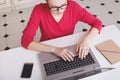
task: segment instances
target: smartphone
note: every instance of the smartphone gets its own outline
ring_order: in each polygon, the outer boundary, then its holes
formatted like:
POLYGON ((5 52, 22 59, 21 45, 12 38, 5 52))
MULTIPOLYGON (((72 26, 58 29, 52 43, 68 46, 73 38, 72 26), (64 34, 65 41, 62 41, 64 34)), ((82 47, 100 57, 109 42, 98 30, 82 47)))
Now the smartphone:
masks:
POLYGON ((22 68, 21 78, 30 78, 32 73, 33 65, 33 63, 24 63, 23 70, 22 68))

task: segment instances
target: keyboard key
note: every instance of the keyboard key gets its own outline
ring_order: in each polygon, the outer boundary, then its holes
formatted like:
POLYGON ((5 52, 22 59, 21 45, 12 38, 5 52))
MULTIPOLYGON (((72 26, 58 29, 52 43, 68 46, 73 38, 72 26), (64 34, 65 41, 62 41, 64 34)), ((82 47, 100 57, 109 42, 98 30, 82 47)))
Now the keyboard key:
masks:
POLYGON ((85 66, 92 64, 94 64, 95 63, 91 55, 90 54, 89 52, 87 56, 85 57, 87 58, 82 59, 84 60, 81 59, 77 56, 74 57, 74 61, 68 62, 70 61, 65 61, 61 59, 56 61, 44 64, 45 69, 47 76, 58 73, 70 70, 85 66))

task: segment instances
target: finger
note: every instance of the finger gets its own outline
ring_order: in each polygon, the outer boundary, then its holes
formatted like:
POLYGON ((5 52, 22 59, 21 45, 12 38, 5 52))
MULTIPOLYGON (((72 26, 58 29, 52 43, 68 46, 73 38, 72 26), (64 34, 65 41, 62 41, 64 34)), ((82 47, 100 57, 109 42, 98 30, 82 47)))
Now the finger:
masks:
POLYGON ((62 54, 65 59, 69 61, 70 61, 70 60, 66 54, 67 53, 65 49, 62 54))
POLYGON ((87 53, 86 49, 85 51, 84 58, 86 58, 87 53))
POLYGON ((73 58, 75 56, 71 51, 67 50, 67 51, 73 58))
POLYGON ((81 55, 81 59, 83 59, 85 54, 85 49, 82 49, 81 55))
POLYGON ((71 60, 69 61, 73 61, 73 57, 69 54, 71 53, 66 53, 65 55, 71 60))
POLYGON ((66 59, 62 54, 61 58, 65 61, 66 61, 66 59))
POLYGON ((65 53, 61 52, 60 55, 61 58, 65 61, 66 61, 66 59, 63 54, 65 53))
POLYGON ((87 54, 88 56, 89 49, 86 49, 84 58, 86 58, 87 54))
POLYGON ((73 61, 73 55, 74 57, 73 53, 66 49, 64 50, 64 54, 65 54, 68 59, 69 57, 69 61, 73 61))
POLYGON ((77 45, 76 45, 76 49, 75 50, 77 54, 79 50, 79 46, 77 45))
POLYGON ((84 57, 85 59, 88 51, 86 50, 85 50, 84 57))
POLYGON ((82 54, 82 47, 80 47, 79 50, 79 58, 81 58, 82 54))
POLYGON ((62 55, 67 59, 65 60, 71 61, 66 54, 62 55))

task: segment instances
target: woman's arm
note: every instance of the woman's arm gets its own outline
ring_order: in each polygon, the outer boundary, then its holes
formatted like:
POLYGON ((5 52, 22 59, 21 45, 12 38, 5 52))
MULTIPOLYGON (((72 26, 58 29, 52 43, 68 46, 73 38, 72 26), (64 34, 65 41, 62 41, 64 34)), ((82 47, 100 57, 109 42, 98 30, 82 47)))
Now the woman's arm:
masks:
POLYGON ((76 51, 79 55, 79 59, 80 58, 82 59, 85 58, 88 53, 89 49, 89 44, 95 36, 99 33, 98 29, 94 28, 92 28, 81 42, 78 42, 77 46, 76 47, 76 51))
POLYGON ((31 50, 37 51, 48 52, 53 52, 56 48, 56 47, 44 44, 39 42, 33 41, 28 45, 28 49, 31 50))
POLYGON ((81 59, 86 58, 84 57, 88 54, 89 48, 89 44, 94 37, 95 36, 100 32, 102 27, 102 23, 99 19, 94 16, 89 12, 83 8, 78 4, 76 4, 74 10, 74 11, 76 14, 75 15, 75 19, 79 21, 83 22, 89 25, 90 27, 91 25, 91 29, 83 40, 77 44, 76 51, 79 55, 79 56, 81 59))
POLYGON ((66 49, 62 48, 60 48, 48 45, 34 41, 33 41, 28 45, 28 49, 31 50, 38 51, 47 52, 51 52, 57 56, 62 58, 62 59, 66 61, 66 60, 71 61, 72 61, 74 56, 73 53, 66 49))

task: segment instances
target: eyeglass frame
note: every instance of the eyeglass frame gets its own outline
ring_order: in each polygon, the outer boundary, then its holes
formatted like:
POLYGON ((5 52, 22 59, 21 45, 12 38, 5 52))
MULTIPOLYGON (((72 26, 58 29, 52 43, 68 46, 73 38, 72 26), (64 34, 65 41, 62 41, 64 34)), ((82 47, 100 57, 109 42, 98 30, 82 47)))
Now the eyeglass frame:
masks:
POLYGON ((64 4, 60 6, 54 6, 50 7, 50 6, 48 7, 53 11, 59 11, 60 8, 61 10, 66 8, 68 5, 68 3, 67 3, 65 4, 64 4), (54 10, 52 10, 53 8, 57 8, 54 10), (66 6, 65 8, 61 8, 65 6, 66 6))

